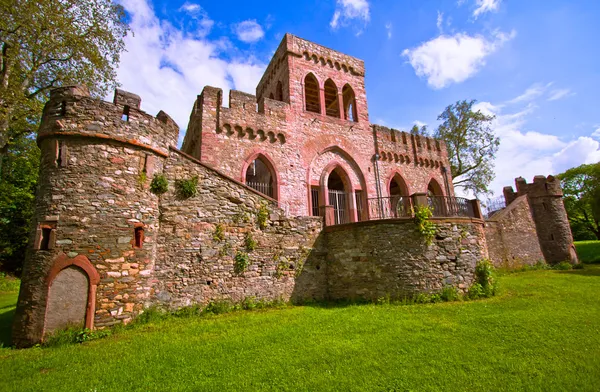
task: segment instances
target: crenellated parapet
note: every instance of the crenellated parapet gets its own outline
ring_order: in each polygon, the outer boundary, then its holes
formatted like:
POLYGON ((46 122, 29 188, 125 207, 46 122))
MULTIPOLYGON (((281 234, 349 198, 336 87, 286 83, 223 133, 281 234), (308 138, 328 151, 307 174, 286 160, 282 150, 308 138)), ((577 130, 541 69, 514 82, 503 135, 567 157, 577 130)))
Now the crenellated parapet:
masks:
POLYGON ((141 98, 137 95, 117 89, 112 103, 91 97, 88 89, 84 86, 69 86, 55 89, 50 93, 50 99, 46 105, 38 135, 39 142, 51 136, 74 137, 89 137, 115 141, 148 149, 166 157, 169 146, 177 146, 179 127, 165 112, 160 111, 156 117, 148 114, 140 109, 141 98))
POLYGON ((449 166, 447 150, 444 142, 434 138, 417 135, 378 125, 371 125, 376 136, 379 158, 382 161, 394 162, 404 164, 411 164, 428 168, 434 168, 436 169, 449 166))

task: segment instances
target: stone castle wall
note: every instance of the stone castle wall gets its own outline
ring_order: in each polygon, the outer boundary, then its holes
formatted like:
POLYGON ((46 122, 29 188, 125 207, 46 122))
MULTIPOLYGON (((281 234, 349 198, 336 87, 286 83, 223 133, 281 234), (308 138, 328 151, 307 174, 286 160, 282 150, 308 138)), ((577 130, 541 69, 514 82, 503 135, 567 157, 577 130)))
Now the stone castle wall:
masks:
POLYGON ((508 207, 496 213, 489 219, 485 222, 485 232, 490 260, 498 267, 509 268, 516 268, 526 265, 533 265, 545 259, 539 241, 535 221, 534 221, 527 196, 523 195, 514 200, 508 207))
POLYGON ((375 300, 383 297, 400 298, 417 294, 438 292, 446 286, 453 286, 464 292, 473 284, 475 264, 487 256, 482 220, 458 219, 432 219, 437 226, 436 235, 431 245, 427 245, 411 219, 404 219, 362 222, 356 224, 327 227, 328 295, 330 299, 360 299, 375 300))

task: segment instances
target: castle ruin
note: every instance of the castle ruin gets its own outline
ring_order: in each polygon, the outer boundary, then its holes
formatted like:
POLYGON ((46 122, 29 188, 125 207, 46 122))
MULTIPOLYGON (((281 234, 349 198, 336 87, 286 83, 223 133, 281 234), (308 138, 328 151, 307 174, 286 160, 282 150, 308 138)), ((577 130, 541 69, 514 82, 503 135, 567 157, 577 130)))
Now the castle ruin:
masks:
POLYGON ((112 103, 92 98, 85 87, 73 86, 54 89, 45 107, 37 140, 42 153, 36 209, 12 337, 18 347, 40 342, 46 334, 71 324, 97 328, 130 321, 150 305, 174 308, 224 299, 236 302, 251 297, 268 300, 281 299, 290 301, 393 298, 435 292, 450 284, 463 292, 471 286, 476 261, 491 257, 497 264, 576 260, 558 180, 535 177, 533 185, 517 180, 517 193, 505 189, 507 207, 485 221, 478 201, 455 197, 445 142, 370 124, 364 81, 365 70, 363 61, 288 34, 283 39, 257 88, 256 96, 232 90, 224 107, 222 89, 205 87, 194 104, 182 148, 177 148, 179 127, 164 111, 152 116, 142 111, 140 97, 117 89, 112 103), (414 224, 413 211, 418 206, 431 207, 437 234, 427 242, 414 224), (169 189, 161 195, 151 191, 151 180, 164 175, 169 189), (181 194, 179 187, 184 181, 195 185, 192 194, 181 194))

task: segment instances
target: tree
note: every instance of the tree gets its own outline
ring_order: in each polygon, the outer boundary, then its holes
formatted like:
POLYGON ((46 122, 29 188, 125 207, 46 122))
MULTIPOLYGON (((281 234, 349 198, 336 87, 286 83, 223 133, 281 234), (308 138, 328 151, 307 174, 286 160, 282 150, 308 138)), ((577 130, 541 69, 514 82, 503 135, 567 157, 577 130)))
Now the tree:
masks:
POLYGON ((6 154, 4 169, 0 183, 0 269, 6 272, 19 273, 23 263, 29 235, 31 219, 34 213, 35 201, 35 191, 38 175, 40 152, 33 138, 22 135, 13 140, 6 154))
POLYGON ((435 137, 444 140, 447 146, 454 185, 471 191, 476 195, 490 193, 488 186, 495 176, 493 159, 499 147, 500 141, 491 128, 491 124, 495 117, 484 114, 479 111, 474 112, 472 108, 476 100, 467 101, 463 100, 447 107, 437 118, 443 122, 436 130, 435 137))
POLYGON ((50 89, 58 86, 72 84, 86 84, 94 95, 103 96, 110 89, 116 86, 116 68, 124 43, 123 39, 128 31, 122 7, 106 0, 0 0, 0 169, 11 144, 23 134, 33 132, 50 89))
POLYGON ((600 241, 600 163, 594 164, 585 164, 568 170, 556 176, 561 180, 564 196, 564 203, 573 234, 576 240, 596 239, 600 241))
POLYGON ((415 124, 412 128, 411 127, 410 133, 414 135, 427 136, 429 136, 429 132, 426 125, 424 125, 419 128, 419 126, 415 124))

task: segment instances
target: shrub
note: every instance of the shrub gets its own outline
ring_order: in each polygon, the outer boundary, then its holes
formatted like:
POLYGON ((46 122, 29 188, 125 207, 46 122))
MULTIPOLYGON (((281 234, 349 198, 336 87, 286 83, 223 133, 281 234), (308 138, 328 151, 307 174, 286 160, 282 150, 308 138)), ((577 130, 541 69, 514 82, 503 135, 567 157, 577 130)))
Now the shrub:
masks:
POLYGON ((10 292, 19 291, 20 285, 20 280, 16 278, 9 276, 2 272, 0 272, 0 292, 10 292))
POLYGON ((436 233, 436 225, 432 223, 429 219, 432 217, 433 213, 431 208, 427 206, 418 206, 413 210, 414 216, 414 221, 417 227, 418 232, 425 238, 427 245, 431 244, 436 233))
POLYGON ((248 252, 251 252, 255 250, 257 246, 257 241, 254 240, 251 232, 248 232, 245 237, 245 247, 248 252))
POLYGON ((580 263, 573 265, 573 269, 578 269, 576 270, 584 269, 584 265, 583 263, 580 263))
POLYGON ((475 273, 476 281, 482 288, 485 297, 490 297, 495 295, 497 291, 497 281, 496 277, 495 268, 489 260, 485 259, 478 262, 475 269, 475 273))
POLYGON ((483 287, 478 283, 474 283, 469 289, 467 295, 469 299, 473 300, 481 298, 485 296, 485 293, 483 287))
POLYGON ((167 192, 168 190, 168 182, 165 176, 161 174, 156 174, 153 178, 151 182, 150 187, 151 192, 157 195, 163 194, 167 192))
POLYGON ((236 274, 240 274, 244 272, 248 268, 249 262, 249 258, 248 254, 244 252, 238 251, 235 256, 234 259, 234 271, 236 274))
POLYGON ((257 215, 257 222, 261 230, 266 228, 267 227, 269 212, 268 208, 266 203, 261 203, 257 215))
POLYGON ((198 177, 196 176, 189 179, 185 179, 177 180, 175 184, 179 196, 185 199, 190 198, 196 196, 197 193, 198 177))
POLYGON ((225 238, 224 230, 224 226, 222 224, 218 224, 215 226, 215 230, 213 234, 213 240, 217 242, 220 242, 224 240, 225 238))
POLYGON ((439 294, 442 300, 446 302, 450 302, 457 301, 460 299, 460 295, 456 287, 452 286, 445 286, 439 294))
POLYGON ((212 301, 204 308, 204 313, 209 314, 222 314, 230 312, 234 310, 234 306, 230 301, 226 300, 218 300, 216 301, 212 301))
POLYGON ((569 262, 565 261, 563 261, 553 266, 553 269, 558 270, 571 270, 573 267, 569 262))

